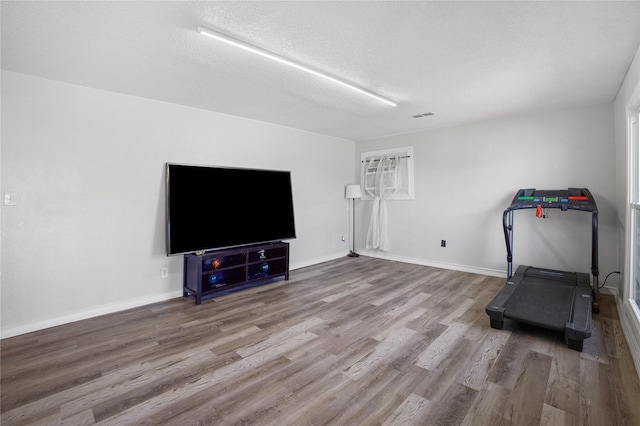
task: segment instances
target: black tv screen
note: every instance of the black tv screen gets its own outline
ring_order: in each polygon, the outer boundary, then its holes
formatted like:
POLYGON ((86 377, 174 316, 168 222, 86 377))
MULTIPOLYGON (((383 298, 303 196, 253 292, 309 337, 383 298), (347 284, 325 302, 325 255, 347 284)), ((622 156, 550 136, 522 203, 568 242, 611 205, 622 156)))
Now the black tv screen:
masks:
POLYGON ((290 172, 284 171, 217 167, 166 163, 166 196, 167 254, 172 255, 226 248, 295 238, 295 230, 291 180, 290 172))

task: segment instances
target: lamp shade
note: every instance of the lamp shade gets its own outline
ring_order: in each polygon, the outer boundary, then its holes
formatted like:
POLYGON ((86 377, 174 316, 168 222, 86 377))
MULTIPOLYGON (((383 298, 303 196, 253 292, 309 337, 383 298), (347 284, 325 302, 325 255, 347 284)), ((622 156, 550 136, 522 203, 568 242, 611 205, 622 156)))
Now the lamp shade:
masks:
POLYGON ((361 188, 360 185, 347 185, 346 187, 345 194, 345 198, 350 199, 362 198, 361 188))

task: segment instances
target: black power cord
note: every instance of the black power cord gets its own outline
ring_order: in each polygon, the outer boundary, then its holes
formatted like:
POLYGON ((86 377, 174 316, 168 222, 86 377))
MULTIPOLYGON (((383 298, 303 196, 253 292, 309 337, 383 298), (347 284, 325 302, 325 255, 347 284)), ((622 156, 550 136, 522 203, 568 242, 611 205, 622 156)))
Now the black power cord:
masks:
POLYGON ((620 272, 618 271, 612 271, 614 272, 610 272, 605 278, 603 283, 598 288, 600 289, 604 287, 609 276, 613 274, 620 274, 620 272))

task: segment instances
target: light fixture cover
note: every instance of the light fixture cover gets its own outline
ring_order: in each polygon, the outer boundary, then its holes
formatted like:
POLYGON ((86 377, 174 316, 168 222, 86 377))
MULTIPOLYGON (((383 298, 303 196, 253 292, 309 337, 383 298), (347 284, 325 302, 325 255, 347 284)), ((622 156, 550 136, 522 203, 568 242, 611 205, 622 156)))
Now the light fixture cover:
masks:
POLYGON ((358 199, 362 197, 361 189, 360 185, 347 185, 346 187, 345 194, 345 198, 350 199, 358 199))

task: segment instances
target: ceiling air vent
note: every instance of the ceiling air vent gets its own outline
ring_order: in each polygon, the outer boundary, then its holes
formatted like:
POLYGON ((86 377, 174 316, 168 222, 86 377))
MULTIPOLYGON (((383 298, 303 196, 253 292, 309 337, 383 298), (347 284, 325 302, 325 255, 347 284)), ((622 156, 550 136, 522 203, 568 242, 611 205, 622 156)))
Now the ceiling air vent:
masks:
POLYGON ((426 112, 428 113, 416 114, 418 115, 413 115, 412 118, 418 118, 432 116, 435 114, 432 112, 426 112))

